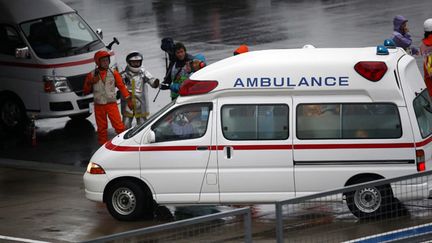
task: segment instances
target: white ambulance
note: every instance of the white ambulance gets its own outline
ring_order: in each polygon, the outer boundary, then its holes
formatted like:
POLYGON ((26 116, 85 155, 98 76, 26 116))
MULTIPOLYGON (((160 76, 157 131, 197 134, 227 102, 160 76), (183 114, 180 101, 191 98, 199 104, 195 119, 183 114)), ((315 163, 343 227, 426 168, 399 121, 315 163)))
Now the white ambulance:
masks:
POLYGON ((93 101, 93 95, 84 96, 82 91, 85 75, 95 67, 93 56, 96 51, 106 48, 102 40, 74 10, 59 0, 40 0, 36 1, 18 0, 11 1, 7 0, 0 0, 0 117, 0 124, 5 130, 21 126, 27 118, 26 114, 32 114, 39 118, 70 116, 74 118, 86 118, 89 114, 89 103, 93 101))
MULTIPOLYGON (((144 124, 119 135, 99 149, 91 159, 84 177, 87 199, 105 202, 111 215, 120 220, 135 219, 153 210, 153 204, 215 204, 268 203, 363 182, 409 174, 432 168, 432 111, 431 100, 414 59, 401 49, 380 47, 376 48, 325 49, 317 48, 254 51, 225 59, 208 66, 192 75, 181 87, 180 97, 155 114, 144 124)), ((351 210, 357 217, 367 217, 382 209, 384 188, 372 187, 349 196, 351 210)))

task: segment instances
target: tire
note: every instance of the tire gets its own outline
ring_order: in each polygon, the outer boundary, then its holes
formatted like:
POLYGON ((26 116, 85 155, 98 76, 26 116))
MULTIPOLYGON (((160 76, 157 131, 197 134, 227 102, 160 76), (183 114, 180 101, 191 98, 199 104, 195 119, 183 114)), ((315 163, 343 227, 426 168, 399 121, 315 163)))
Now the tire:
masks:
MULTIPOLYGON (((349 192, 345 194, 347 206, 354 216, 360 219, 375 219, 383 217, 387 215, 391 215, 391 211, 393 199, 393 193, 390 184, 384 184, 386 185, 374 186, 370 186, 359 189, 355 191, 349 192)), ((357 184, 371 181, 376 180, 375 178, 366 177, 364 178, 360 178, 352 184, 357 184)))
POLYGON ((73 120, 83 120, 87 118, 92 114, 88 112, 86 113, 85 113, 74 115, 69 116, 69 118, 71 118, 73 120))
POLYGON ((25 108, 21 101, 17 98, 9 95, 4 95, 0 100, 0 124, 3 129, 7 131, 17 131, 22 130, 23 132, 27 121, 28 123, 28 118, 26 114, 25 108))
POLYGON ((148 216, 151 212, 152 216, 154 211, 153 204, 152 196, 145 193, 141 187, 135 183, 130 181, 119 181, 114 184, 109 188, 106 200, 107 208, 111 215, 118 220, 123 221, 129 221, 138 220, 144 216, 148 216))

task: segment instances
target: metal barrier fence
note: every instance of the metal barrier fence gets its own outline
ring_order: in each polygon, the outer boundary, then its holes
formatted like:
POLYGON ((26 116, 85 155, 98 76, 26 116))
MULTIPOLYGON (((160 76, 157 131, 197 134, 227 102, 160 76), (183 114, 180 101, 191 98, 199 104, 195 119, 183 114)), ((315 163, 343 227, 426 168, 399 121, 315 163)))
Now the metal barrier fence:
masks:
MULTIPOLYGON (((432 186, 432 171, 428 171, 389 179, 383 179, 319 193, 287 200, 276 203, 276 234, 277 242, 335 242, 348 241, 360 238, 424 224, 432 222, 432 199, 428 199, 429 195, 428 184, 432 186)), ((417 237, 415 230, 413 234, 403 237, 417 237)))
POLYGON ((173 222, 120 233, 97 238, 89 241, 83 241, 86 243, 111 242, 138 242, 142 243, 147 242, 212 242, 237 241, 252 242, 251 208, 241 208, 217 213, 173 222))

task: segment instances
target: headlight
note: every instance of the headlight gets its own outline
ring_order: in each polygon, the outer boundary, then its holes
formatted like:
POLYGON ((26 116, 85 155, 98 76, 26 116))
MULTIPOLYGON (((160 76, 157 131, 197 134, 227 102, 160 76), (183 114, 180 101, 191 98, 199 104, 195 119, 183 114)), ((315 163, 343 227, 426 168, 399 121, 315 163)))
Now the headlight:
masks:
POLYGON ((87 173, 94 174, 105 174, 105 172, 103 168, 99 165, 95 163, 91 162, 90 162, 87 167, 87 173))
POLYGON ((45 76, 43 77, 44 85, 44 91, 47 93, 60 93, 71 92, 71 90, 68 84, 67 78, 62 76, 45 76))

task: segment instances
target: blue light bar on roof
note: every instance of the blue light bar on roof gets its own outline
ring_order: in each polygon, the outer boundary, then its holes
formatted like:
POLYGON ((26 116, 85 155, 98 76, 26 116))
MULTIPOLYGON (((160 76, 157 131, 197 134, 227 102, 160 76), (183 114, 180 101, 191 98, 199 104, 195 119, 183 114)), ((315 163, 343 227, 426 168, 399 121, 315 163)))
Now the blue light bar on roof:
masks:
POLYGON ((391 49, 395 49, 396 47, 395 42, 391 39, 387 39, 383 41, 385 42, 383 43, 386 48, 391 49))
POLYGON ((377 53, 375 54, 380 55, 389 55, 389 51, 388 50, 385 46, 381 45, 378 45, 377 48, 377 53))

